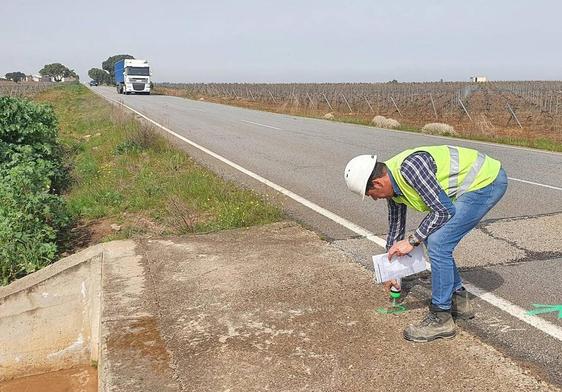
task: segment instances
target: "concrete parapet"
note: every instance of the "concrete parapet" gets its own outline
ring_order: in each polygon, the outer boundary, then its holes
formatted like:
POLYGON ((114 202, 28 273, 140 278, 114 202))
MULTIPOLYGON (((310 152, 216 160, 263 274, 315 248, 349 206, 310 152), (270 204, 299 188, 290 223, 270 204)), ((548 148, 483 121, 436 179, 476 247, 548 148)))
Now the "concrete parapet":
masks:
POLYGON ((117 241, 110 243, 96 245, 76 254, 63 259, 35 273, 16 281, 5 287, 0 287, 0 381, 22 376, 42 373, 91 363, 99 360, 99 347, 101 308, 101 282, 104 265, 112 264, 117 260, 134 254, 135 243, 131 241, 117 241))

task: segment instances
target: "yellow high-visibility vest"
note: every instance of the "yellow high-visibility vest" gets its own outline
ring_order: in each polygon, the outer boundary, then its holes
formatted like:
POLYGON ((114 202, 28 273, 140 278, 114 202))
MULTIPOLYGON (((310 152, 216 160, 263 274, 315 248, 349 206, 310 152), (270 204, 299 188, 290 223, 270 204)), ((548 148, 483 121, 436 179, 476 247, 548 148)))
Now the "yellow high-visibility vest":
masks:
POLYGON ((500 162, 476 150, 444 145, 446 146, 430 146, 411 149, 398 154, 385 162, 402 194, 392 198, 396 203, 404 204, 418 211, 429 211, 428 207, 415 189, 409 185, 400 172, 400 168, 404 160, 410 155, 417 152, 428 152, 433 158, 437 168, 436 175, 437 181, 445 192, 454 201, 464 193, 480 189, 492 183, 496 178, 501 168, 500 162))

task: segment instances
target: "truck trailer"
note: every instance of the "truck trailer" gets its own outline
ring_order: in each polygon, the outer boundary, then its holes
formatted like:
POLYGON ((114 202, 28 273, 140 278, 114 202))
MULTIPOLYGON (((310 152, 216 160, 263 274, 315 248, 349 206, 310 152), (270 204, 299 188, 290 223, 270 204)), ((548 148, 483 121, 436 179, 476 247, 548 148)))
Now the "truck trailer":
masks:
POLYGON ((140 93, 145 94, 150 94, 151 89, 150 70, 149 65, 147 60, 135 59, 124 59, 115 63, 114 69, 115 73, 115 80, 117 91, 120 94, 140 93))

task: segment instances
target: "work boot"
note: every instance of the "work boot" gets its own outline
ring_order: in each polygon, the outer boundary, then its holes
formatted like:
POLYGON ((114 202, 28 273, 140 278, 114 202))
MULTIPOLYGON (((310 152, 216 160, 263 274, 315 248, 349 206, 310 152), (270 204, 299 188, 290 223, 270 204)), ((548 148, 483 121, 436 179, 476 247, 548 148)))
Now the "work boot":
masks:
POLYGON ((461 289, 454 292, 452 298, 451 316, 456 319, 468 320, 475 317, 475 312, 470 300, 468 292, 463 286, 461 289))
POLYGON ((453 338, 456 334, 456 327, 451 314, 447 311, 432 307, 429 312, 420 323, 409 325, 404 331, 404 339, 417 342, 428 342, 440 338, 453 338))

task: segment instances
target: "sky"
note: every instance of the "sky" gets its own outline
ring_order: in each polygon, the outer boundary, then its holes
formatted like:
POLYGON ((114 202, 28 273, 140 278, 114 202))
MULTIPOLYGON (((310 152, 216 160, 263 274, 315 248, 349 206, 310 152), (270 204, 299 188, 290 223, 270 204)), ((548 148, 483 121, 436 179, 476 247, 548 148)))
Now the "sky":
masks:
POLYGON ((399 81, 464 81, 473 75, 483 75, 493 80, 562 80, 562 3, 558 0, 386 0, 349 0, 345 1, 319 0, 197 0, 94 0, 11 0, 2 3, 0 30, 0 75, 14 71, 36 74, 46 63, 60 62, 77 71, 82 80, 88 80, 87 71, 93 67, 101 68, 101 63, 112 55, 126 53, 150 62, 154 81, 159 82, 384 82, 395 79, 399 81))

